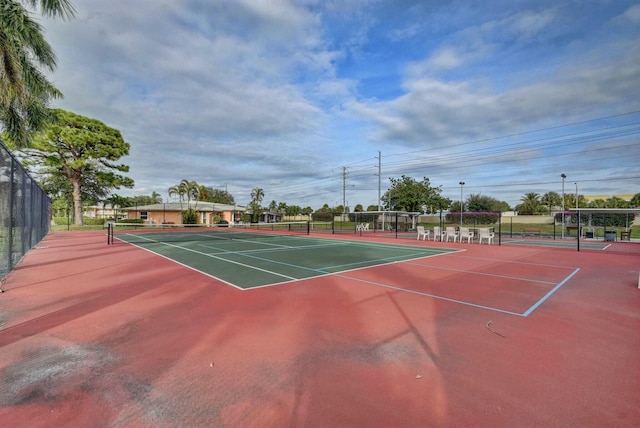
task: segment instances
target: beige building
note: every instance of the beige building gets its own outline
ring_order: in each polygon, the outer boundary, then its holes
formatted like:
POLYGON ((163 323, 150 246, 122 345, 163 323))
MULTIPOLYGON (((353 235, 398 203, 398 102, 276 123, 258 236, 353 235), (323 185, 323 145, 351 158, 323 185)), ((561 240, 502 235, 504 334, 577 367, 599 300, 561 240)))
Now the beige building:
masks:
POLYGON ((634 194, 620 194, 616 195, 583 195, 584 199, 588 201, 605 200, 605 201, 613 197, 616 197, 626 201, 630 201, 633 198, 634 194))
MULTIPOLYGON (((115 209, 112 207, 94 205, 92 206, 83 206, 83 216, 89 218, 106 219, 110 219, 114 218, 115 213, 115 209)), ((122 210, 118 210, 119 212, 122 210)))
POLYGON ((233 224, 240 220, 241 216, 247 209, 240 206, 197 201, 199 202, 192 201, 189 203, 185 202, 181 203, 173 202, 155 204, 124 208, 120 211, 127 212, 127 219, 140 219, 149 224, 161 224, 165 223, 174 224, 178 224, 182 223, 182 211, 192 207, 197 213, 199 224, 214 224, 223 221, 233 224))

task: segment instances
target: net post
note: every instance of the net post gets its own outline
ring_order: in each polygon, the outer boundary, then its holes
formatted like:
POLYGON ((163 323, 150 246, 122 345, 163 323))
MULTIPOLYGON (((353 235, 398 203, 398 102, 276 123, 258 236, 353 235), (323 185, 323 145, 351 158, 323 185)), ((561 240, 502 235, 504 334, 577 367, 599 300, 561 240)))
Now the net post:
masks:
POLYGON ((113 244, 112 243, 112 224, 113 223, 109 222, 107 224, 107 245, 113 244))
POLYGON ((308 221, 306 223, 306 234, 309 235, 310 235, 311 223, 312 222, 308 221))

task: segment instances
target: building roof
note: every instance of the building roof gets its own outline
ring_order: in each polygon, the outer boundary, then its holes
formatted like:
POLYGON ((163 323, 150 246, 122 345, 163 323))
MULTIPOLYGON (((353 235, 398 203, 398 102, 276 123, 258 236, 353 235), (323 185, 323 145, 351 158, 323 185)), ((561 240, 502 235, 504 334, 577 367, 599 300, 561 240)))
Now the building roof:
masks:
POLYGON ((242 212, 247 211, 245 207, 237 205, 222 204, 209 202, 195 201, 190 201, 189 203, 185 202, 180 203, 176 202, 171 202, 146 205, 140 205, 132 207, 122 208, 126 211, 182 211, 191 208, 199 212, 218 212, 231 211, 242 212))

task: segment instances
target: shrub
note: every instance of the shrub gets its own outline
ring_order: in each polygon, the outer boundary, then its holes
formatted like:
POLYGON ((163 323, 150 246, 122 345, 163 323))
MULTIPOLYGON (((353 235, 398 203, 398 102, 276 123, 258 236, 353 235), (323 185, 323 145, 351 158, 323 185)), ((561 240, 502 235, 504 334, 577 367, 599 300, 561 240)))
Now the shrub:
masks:
POLYGON ((197 224, 198 222, 197 213, 194 209, 190 208, 182 212, 182 220, 183 224, 197 224))
POLYGON ((143 224, 144 222, 144 220, 140 219, 123 219, 119 220, 119 223, 138 224, 143 224))
POLYGON ((312 214, 312 219, 315 221, 333 221, 334 215, 332 212, 316 212, 312 214))
MULTIPOLYGON (((481 224, 486 225, 498 223, 500 217, 500 213, 484 212, 470 213, 472 212, 465 212, 462 216, 462 220, 463 224, 471 225, 476 224, 481 224)), ((448 223, 456 223, 460 221, 460 213, 447 213, 444 220, 448 223)))
POLYGON ((71 221, 71 219, 67 217, 54 217, 53 220, 54 224, 57 225, 69 225, 71 221))
POLYGON ((90 226, 91 225, 104 225, 105 223, 105 219, 103 218, 85 218, 87 217, 83 218, 83 224, 86 225, 90 226))

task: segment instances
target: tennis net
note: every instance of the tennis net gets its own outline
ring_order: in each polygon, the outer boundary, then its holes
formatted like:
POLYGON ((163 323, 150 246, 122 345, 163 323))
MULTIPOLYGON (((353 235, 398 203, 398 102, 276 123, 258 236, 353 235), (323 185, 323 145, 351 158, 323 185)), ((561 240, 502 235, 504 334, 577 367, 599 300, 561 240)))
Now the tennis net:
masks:
POLYGON ((252 223, 230 225, 230 224, 213 225, 195 224, 151 224, 129 223, 119 223, 109 222, 107 230, 107 244, 113 244, 116 238, 120 241, 133 243, 144 242, 170 242, 245 239, 258 239, 278 236, 301 235, 309 235, 310 231, 309 222, 252 223))

